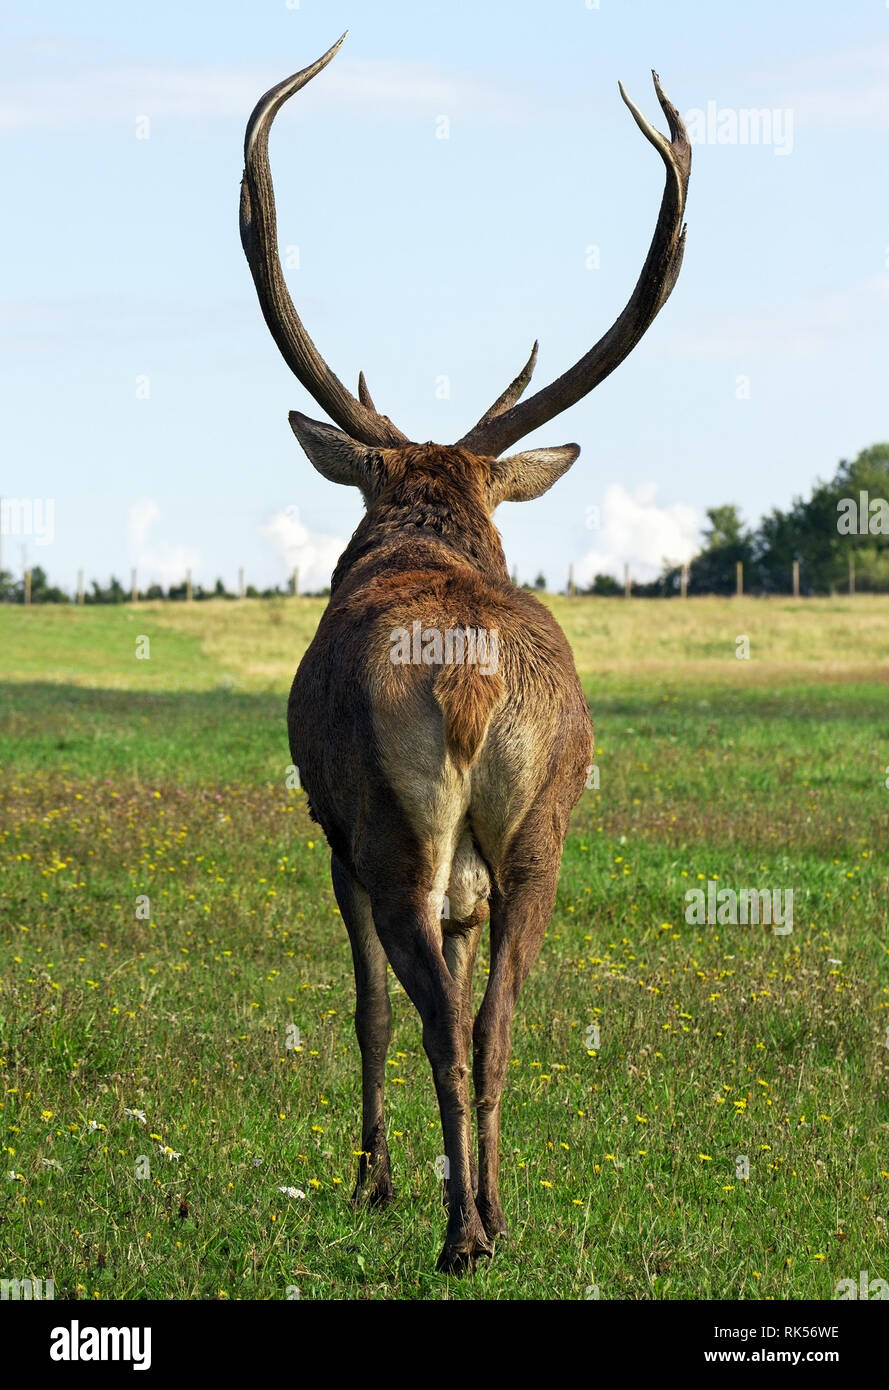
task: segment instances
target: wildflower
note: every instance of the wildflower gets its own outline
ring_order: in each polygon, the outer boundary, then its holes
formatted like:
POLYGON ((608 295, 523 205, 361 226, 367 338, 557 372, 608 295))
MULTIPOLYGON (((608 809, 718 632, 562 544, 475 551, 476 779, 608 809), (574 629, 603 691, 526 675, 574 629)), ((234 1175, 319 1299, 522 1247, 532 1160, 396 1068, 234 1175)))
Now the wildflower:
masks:
POLYGON ((298 1199, 305 1199, 306 1195, 305 1192, 298 1188, 290 1186, 278 1186, 277 1190, 289 1198, 298 1199))

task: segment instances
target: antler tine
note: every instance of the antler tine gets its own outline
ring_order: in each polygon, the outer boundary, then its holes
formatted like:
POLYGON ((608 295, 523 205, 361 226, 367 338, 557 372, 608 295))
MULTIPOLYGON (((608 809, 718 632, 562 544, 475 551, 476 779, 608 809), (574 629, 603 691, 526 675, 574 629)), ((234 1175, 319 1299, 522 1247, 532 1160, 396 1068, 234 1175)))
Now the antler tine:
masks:
POLYGON ((670 128, 670 140, 647 121, 619 83, 621 96, 643 134, 661 155, 668 173, 654 235, 641 274, 629 301, 614 324, 583 358, 556 380, 527 399, 498 412, 496 405, 458 443, 474 452, 495 456, 581 399, 617 367, 639 341, 671 293, 679 273, 685 245, 684 213, 691 166, 691 149, 686 130, 678 112, 663 92, 657 73, 652 71, 655 91, 670 128))
POLYGON ((539 341, 535 340, 528 360, 520 372, 496 401, 482 417, 474 428, 478 429, 512 407, 521 397, 530 381, 537 361, 539 341))
POLYGON ((384 447, 406 442, 406 438, 388 418, 377 413, 369 399, 357 400, 324 361, 296 312, 283 275, 278 251, 275 201, 268 155, 268 139, 273 120, 283 104, 329 64, 345 40, 346 33, 316 62, 271 88, 258 102, 249 119, 245 135, 245 166, 241 189, 240 227, 242 244, 253 277, 263 315, 285 361, 322 409, 354 439, 371 446, 384 447))

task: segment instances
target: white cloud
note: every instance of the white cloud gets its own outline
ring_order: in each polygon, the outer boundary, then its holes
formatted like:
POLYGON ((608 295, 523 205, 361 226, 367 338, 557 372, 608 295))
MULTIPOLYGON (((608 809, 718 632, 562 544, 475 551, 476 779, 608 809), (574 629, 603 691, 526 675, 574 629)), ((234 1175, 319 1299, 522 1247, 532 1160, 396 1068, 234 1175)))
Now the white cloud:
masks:
POLYGON ((629 563, 631 577, 638 581, 650 581, 660 574, 665 560, 675 564, 687 561, 697 552, 701 521, 695 509, 679 502, 661 508, 655 502, 657 484, 642 485, 632 493, 619 484, 611 485, 606 492, 596 532, 596 546, 584 556, 576 567, 578 581, 586 587, 599 572, 623 580, 624 563, 629 563))
POLYGON ((144 498, 131 505, 128 514, 127 537, 130 565, 136 568, 139 586, 143 591, 153 583, 160 583, 165 586, 184 583, 188 568, 195 577, 200 560, 200 550, 185 545, 153 540, 150 535, 151 530, 161 518, 162 514, 156 500, 144 498))
MULTIPOLYGON (((35 126, 57 128, 88 124, 135 123, 137 117, 148 116, 151 120, 227 117, 246 118, 260 94, 286 75, 281 69, 263 66, 155 65, 133 63, 70 67, 18 76, 11 74, 4 83, 0 109, 0 128, 35 126)), ((422 63, 339 58, 298 95, 300 109, 345 108, 380 115, 410 111, 433 116, 444 113, 452 117, 477 112, 512 116, 517 108, 513 102, 492 88, 422 63)))
POLYGON ((339 537, 311 532, 301 520, 297 506, 291 506, 276 513, 263 528, 263 533, 271 542, 280 558, 284 561, 288 575, 298 566, 300 591, 315 590, 329 585, 332 572, 345 546, 345 542, 339 537))

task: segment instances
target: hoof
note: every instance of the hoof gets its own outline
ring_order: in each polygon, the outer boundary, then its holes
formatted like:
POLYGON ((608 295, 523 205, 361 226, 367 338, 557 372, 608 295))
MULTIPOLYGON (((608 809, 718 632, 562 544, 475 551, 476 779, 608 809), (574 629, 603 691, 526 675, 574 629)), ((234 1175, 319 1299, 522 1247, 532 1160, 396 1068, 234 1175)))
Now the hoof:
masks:
POLYGON ((458 1275, 471 1271, 478 1259, 492 1259, 494 1252, 493 1247, 482 1235, 471 1239, 445 1243, 437 1262, 436 1268, 439 1273, 458 1275))
POLYGON ((391 1204, 395 1199, 395 1190, 389 1175, 381 1175, 374 1181, 359 1178, 351 1197, 351 1205, 353 1209, 358 1210, 368 1206, 374 1208, 383 1208, 391 1204))
POLYGON ((508 1228, 500 1203, 491 1204, 479 1203, 477 1210, 489 1242, 508 1236, 508 1228))

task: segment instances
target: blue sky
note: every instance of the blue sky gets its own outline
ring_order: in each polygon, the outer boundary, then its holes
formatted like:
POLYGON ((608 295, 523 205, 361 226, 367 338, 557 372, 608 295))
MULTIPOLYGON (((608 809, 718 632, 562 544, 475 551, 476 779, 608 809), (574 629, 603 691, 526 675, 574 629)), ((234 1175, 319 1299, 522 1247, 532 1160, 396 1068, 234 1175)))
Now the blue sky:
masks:
POLYGON ((281 114, 270 142, 282 246, 299 246, 299 267, 287 273, 296 304, 324 356, 353 390, 363 367, 376 402, 413 438, 453 441, 479 417, 541 339, 535 386, 562 372, 611 324, 636 283, 662 196, 662 166, 619 99, 617 79, 662 127, 649 76, 654 66, 681 113, 714 111, 726 137, 744 109, 770 112, 769 142, 695 143, 684 270, 670 302, 629 359, 586 400, 526 442, 582 444, 580 460, 543 500, 498 511, 508 558, 524 580, 543 570, 554 588, 602 569, 645 577, 691 548, 707 506, 734 500, 753 521, 867 445, 887 437, 889 265, 889 9, 881 1, 751 0, 743 5, 566 0, 380 0, 272 0, 268 3, 47 3, 4 9, 0 109, 8 210, 2 224, 2 495, 54 500, 53 538, 3 536, 4 565, 41 564, 68 588, 77 575, 172 580, 190 564, 196 580, 279 582, 297 562, 305 584, 321 585, 362 513, 358 494, 323 481, 305 460, 286 422, 289 408, 320 413, 280 359, 262 320, 237 233, 243 126, 255 100, 272 83, 312 61, 347 27, 351 34, 336 61, 281 114))

